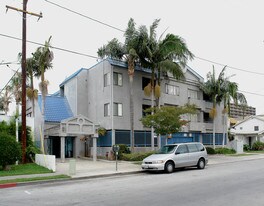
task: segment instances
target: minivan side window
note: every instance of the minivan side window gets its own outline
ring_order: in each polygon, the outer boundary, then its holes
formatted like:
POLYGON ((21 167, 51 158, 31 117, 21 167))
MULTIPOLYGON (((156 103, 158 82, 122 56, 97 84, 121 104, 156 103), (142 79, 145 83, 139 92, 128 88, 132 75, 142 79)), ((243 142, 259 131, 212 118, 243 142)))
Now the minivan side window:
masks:
POLYGON ((186 145, 179 145, 177 149, 175 154, 181 154, 188 153, 188 149, 186 145))
POLYGON ((194 152, 198 152, 198 149, 195 144, 189 144, 187 145, 190 153, 194 152))
POLYGON ((205 149, 203 145, 201 144, 196 144, 196 146, 198 149, 198 151, 204 151, 205 149))

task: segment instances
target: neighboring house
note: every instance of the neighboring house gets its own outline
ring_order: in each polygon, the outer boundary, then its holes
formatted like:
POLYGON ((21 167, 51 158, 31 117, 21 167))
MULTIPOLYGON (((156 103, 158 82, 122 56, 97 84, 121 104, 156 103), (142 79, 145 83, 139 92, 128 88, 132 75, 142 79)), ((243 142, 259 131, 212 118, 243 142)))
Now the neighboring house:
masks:
POLYGON ((232 128, 230 131, 231 135, 234 135, 234 139, 238 141, 243 142, 243 144, 248 144, 251 148, 255 141, 260 141, 264 142, 264 116, 258 115, 256 116, 251 116, 238 123, 234 126, 232 128))
MULTIPOLYGON (((96 136, 95 132, 86 136, 84 132, 80 135, 75 134, 64 134, 66 139, 72 137, 73 152, 68 154, 75 157, 93 154, 95 150, 90 151, 96 148, 91 146, 97 144, 97 152, 100 155, 104 155, 111 150, 113 144, 125 144, 130 145, 130 126, 129 79, 127 71, 127 64, 123 62, 109 59, 106 59, 87 69, 82 68, 66 79, 59 85, 60 91, 46 98, 47 101, 53 101, 57 98, 63 99, 62 103, 56 105, 47 103, 45 109, 45 136, 47 148, 52 148, 47 151, 52 154, 56 153, 54 145, 60 145, 60 148, 65 147, 65 140, 67 146, 67 140, 59 138, 62 134, 61 131, 56 133, 54 128, 58 129, 58 125, 62 125, 65 120, 62 118, 73 118, 81 116, 91 124, 97 127, 99 126, 104 127, 107 131, 106 135, 98 137, 97 141, 92 142, 90 137, 96 136), (49 111, 51 105, 56 108, 60 106, 63 111, 57 113, 49 111), (49 116, 50 112, 57 118, 56 121, 50 121, 49 116), (69 111, 68 117, 60 117, 65 111, 69 111)), ((188 66, 184 69, 185 79, 180 81, 175 79, 169 75, 163 76, 161 84, 161 91, 160 104, 165 105, 182 106, 187 103, 196 104, 197 108, 197 114, 193 115, 186 115, 184 118, 191 121, 185 126, 181 132, 172 135, 167 143, 198 141, 208 144, 212 144, 213 121, 209 116, 209 112, 212 107, 212 104, 200 89, 199 82, 203 82, 203 78, 188 66)), ((149 70, 136 66, 133 85, 134 91, 134 116, 135 146, 138 151, 143 150, 150 149, 151 143, 151 133, 149 128, 144 128, 140 120, 145 115, 144 110, 151 106, 151 98, 144 95, 144 88, 150 81, 151 74, 149 70)), ((216 144, 222 144, 222 134, 223 130, 222 119, 222 113, 223 105, 218 107, 218 115, 216 118, 216 144)), ((41 121, 40 108, 36 116, 37 121, 41 121)), ((67 149, 60 150, 60 154, 64 153, 67 158, 67 149)), ((162 138, 162 144, 165 144, 165 138, 162 138)), ((157 146, 157 138, 155 138, 155 146, 157 146)), ((39 105, 41 108, 41 101, 39 100, 39 105)), ((27 112, 30 113, 30 107, 27 112)))

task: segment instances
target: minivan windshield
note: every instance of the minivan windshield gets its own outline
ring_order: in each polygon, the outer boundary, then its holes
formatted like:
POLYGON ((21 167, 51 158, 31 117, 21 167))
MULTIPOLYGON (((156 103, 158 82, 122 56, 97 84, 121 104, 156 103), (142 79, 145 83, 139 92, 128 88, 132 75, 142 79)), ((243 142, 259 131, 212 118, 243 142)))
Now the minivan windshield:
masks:
POLYGON ((158 150, 156 154, 169 154, 173 153, 174 149, 178 146, 176 145, 167 145, 165 146, 164 146, 158 150))

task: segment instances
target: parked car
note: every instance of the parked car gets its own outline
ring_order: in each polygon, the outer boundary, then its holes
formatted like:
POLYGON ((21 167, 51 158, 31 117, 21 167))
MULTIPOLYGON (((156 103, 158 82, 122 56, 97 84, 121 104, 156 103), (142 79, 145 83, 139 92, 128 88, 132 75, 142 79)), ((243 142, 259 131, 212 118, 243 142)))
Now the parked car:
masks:
POLYGON ((204 169, 206 164, 208 163, 208 158, 206 149, 203 144, 196 142, 192 142, 194 143, 183 143, 167 145, 163 146, 157 153, 151 155, 144 159, 141 166, 143 170, 153 171, 158 170, 164 170, 169 173, 173 172, 175 168, 180 168, 196 166, 199 169, 204 169))

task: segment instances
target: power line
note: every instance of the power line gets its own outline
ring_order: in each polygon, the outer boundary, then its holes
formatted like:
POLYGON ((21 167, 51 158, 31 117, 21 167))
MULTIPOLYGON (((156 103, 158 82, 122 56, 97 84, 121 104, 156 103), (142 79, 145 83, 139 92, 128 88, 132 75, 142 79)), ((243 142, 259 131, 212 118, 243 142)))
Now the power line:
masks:
POLYGON ((96 22, 108 27, 112 28, 121 32, 125 32, 125 31, 109 24, 105 23, 101 21, 90 17, 75 11, 68 8, 55 3, 47 0, 43 0, 46 1, 48 3, 49 3, 63 9, 78 15, 88 19, 96 22))
POLYGON ((240 92, 249 94, 253 95, 260 96, 264 97, 264 95, 262 94, 260 94, 252 92, 242 91, 240 89, 240 92))
MULTIPOLYGON (((74 51, 66 49, 53 46, 50 46, 50 48, 51 48, 62 51, 71 53, 79 55, 88 57, 98 59, 98 57, 91 55, 86 54, 74 51)), ((22 39, 17 37, 9 36, 11 35, 1 34, 0 32, 0 36, 1 36, 17 40, 21 41, 22 39)), ((40 43, 28 40, 26 41, 29 43, 30 43, 40 46, 45 46, 45 45, 40 43)))
POLYGON ((17 61, 13 61, 11 62, 1 62, 0 65, 4 65, 17 64, 21 64, 17 61))
MULTIPOLYGON (((48 3, 52 4, 56 6, 71 12, 80 16, 84 17, 101 24, 117 30, 122 32, 126 32, 123 30, 118 28, 111 25, 95 19, 87 16, 85 15, 68 8, 55 3, 48 0, 43 0, 46 1, 48 3)), ((196 56, 193 58, 199 59, 203 61, 209 62, 214 64, 222 66, 226 66, 228 68, 236 70, 253 74, 255 74, 264 76, 264 73, 252 71, 247 71, 249 70, 242 69, 235 67, 229 66, 225 64, 220 63, 210 60, 200 57, 196 56)))
POLYGON ((20 68, 18 68, 9 80, 6 84, 1 90, 0 93, 1 95, 2 92, 7 86, 11 81, 13 78, 17 73, 20 68))
MULTIPOLYGON (((66 52, 72 53, 78 55, 80 55, 96 59, 98 59, 98 57, 91 55, 78 52, 70 50, 57 47, 51 46, 50 46, 51 48, 59 50, 66 52)), ((247 70, 239 69, 234 67, 226 66, 228 67, 234 69, 240 70, 241 71, 255 74, 260 75, 264 75, 264 73, 252 72, 247 70)), ((199 57, 195 57, 201 60, 216 64, 223 66, 225 66, 224 64, 219 63, 209 60, 199 57)), ((0 32, 0 36, 1 36, 17 40, 21 41, 23 39, 15 37, 9 35, 1 34, 0 32)), ((45 45, 40 43, 28 40, 26 41, 28 42, 37 45, 41 46, 45 46, 45 45)), ((264 95, 251 92, 241 91, 242 92, 258 96, 264 96, 264 95)), ((14 74, 9 81, 1 91, 0 93, 2 92, 11 80, 15 74, 14 74)), ((18 71, 17 69, 16 73, 18 71)))
POLYGON ((200 59, 200 60, 208 62, 222 66, 225 66, 231 69, 237 70, 249 73, 260 75, 264 75, 264 73, 257 72, 245 70, 246 69, 242 69, 235 67, 229 66, 224 64, 213 61, 203 58, 195 56, 195 58, 200 59))

